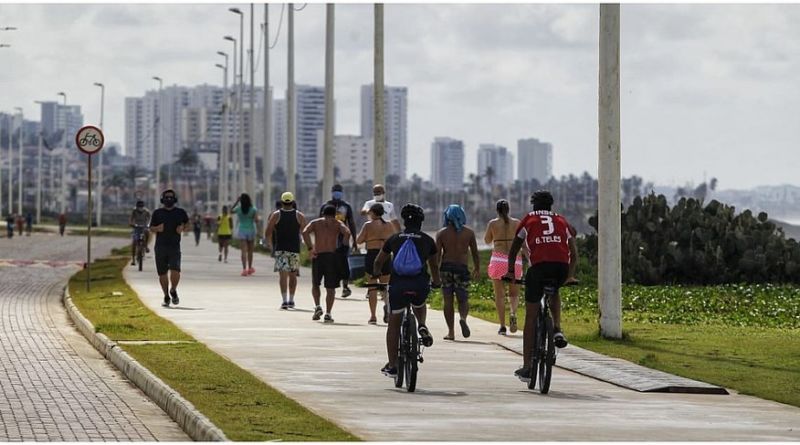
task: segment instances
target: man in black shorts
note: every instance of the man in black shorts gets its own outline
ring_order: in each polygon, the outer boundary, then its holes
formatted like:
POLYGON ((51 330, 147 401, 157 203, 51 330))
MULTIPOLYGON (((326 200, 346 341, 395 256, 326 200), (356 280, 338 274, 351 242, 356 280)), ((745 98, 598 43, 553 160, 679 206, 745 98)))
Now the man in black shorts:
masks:
POLYGON ((321 292, 320 287, 324 278, 324 286, 326 290, 326 310, 324 323, 333 323, 331 311, 335 298, 335 291, 341 280, 341 268, 336 254, 337 240, 340 236, 346 239, 351 236, 349 229, 341 222, 336 219, 336 208, 332 206, 324 206, 321 217, 311 221, 302 232, 304 241, 312 258, 312 294, 315 305, 315 310, 312 320, 318 320, 322 315, 322 309, 320 305, 321 292), (311 234, 314 234, 314 242, 312 243, 311 234))
POLYGON ((431 288, 431 278, 428 274, 426 261, 430 269, 434 286, 441 286, 438 267, 438 253, 435 241, 421 230, 424 214, 423 208, 413 204, 406 204, 401 211, 401 217, 405 226, 404 230, 389 237, 374 262, 374 276, 379 275, 385 262, 397 257, 402 247, 408 239, 412 242, 420 261, 418 273, 413 274, 394 262, 389 283, 389 298, 390 314, 386 338, 388 362, 380 371, 389 377, 395 377, 397 373, 397 360, 400 329, 403 313, 410 303, 419 324, 418 330, 423 345, 427 347, 432 345, 433 339, 426 325, 426 301, 431 288))
POLYGON ((169 307, 170 301, 175 305, 179 304, 179 299, 177 291, 177 287, 180 280, 180 271, 181 255, 180 244, 182 231, 186 230, 189 219, 184 209, 176 207, 177 201, 176 193, 171 188, 162 192, 160 201, 163 206, 153 212, 150 222, 150 231, 156 233, 155 250, 155 259, 157 272, 164 296, 162 306, 169 307))
POLYGON ((352 238, 352 245, 353 253, 357 253, 356 235, 357 235, 354 219, 354 214, 351 205, 343 199, 344 195, 343 188, 341 184, 335 184, 332 188, 332 199, 321 206, 319 216, 323 217, 323 211, 326 206, 330 206, 334 207, 336 212, 335 216, 337 220, 343 223, 348 228, 350 235, 346 236, 339 236, 336 247, 336 255, 339 266, 343 288, 341 296, 346 299, 352 293, 349 287, 350 272, 349 268, 348 257, 351 249, 350 238, 352 238))

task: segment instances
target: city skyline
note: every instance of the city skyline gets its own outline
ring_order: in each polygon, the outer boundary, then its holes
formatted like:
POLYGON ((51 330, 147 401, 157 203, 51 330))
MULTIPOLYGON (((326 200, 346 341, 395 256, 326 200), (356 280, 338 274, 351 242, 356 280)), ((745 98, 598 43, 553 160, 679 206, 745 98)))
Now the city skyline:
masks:
MULTIPOLYGON (((800 163, 800 137, 791 117, 794 104, 800 102, 800 90, 793 80, 800 72, 798 30, 792 25, 800 15, 798 5, 622 5, 622 175, 636 174, 664 184, 700 183, 704 175, 719 177, 721 188, 743 188, 763 184, 797 183, 792 166, 800 163)), ((434 137, 445 134, 464 141, 467 173, 476 171, 476 149, 482 142, 512 147, 519 138, 536 137, 553 143, 554 175, 597 171, 597 5, 387 5, 386 84, 408 87, 408 150, 428 150, 434 137), (432 23, 446 19, 451 26, 436 28, 437 37, 425 31, 432 23)), ((99 95, 92 83, 99 80, 107 84, 106 126, 110 141, 124 142, 123 99, 153 88, 152 75, 160 75, 167 85, 219 84, 216 50, 228 50, 221 38, 239 28, 236 17, 223 14, 229 4, 203 5, 3 5, 3 23, 19 29, 2 37, 13 46, 0 52, 5 69, 0 74, 0 110, 7 112, 20 105, 28 116, 36 116, 34 100, 56 100, 56 91, 67 91, 70 104, 81 104, 87 124, 99 119, 99 95), (100 39, 93 38, 97 25, 114 27, 100 39), (87 59, 93 61, 93 69, 80 69, 87 59)), ((336 44, 337 134, 360 134, 359 87, 371 83, 372 30, 371 5, 337 5, 336 44)), ((323 84, 324 6, 312 3, 296 14, 297 84, 323 84)), ((270 61, 274 91, 285 90, 285 22, 270 61)), ((428 156, 409 157, 407 173, 430 177, 428 156)), ((271 5, 271 41, 275 39, 281 5, 271 5)))

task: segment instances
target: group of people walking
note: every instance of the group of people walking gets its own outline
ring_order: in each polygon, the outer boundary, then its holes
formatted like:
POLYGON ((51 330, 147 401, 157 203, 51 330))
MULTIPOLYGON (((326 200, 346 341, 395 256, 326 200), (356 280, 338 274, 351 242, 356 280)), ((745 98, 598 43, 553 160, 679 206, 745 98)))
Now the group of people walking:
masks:
MULTIPOLYGON (((373 188, 373 198, 365 202, 360 213, 368 218, 357 232, 352 206, 344 200, 343 186, 336 184, 331 191, 331 199, 323 204, 313 219, 298 210, 293 194, 286 191, 266 220, 264 232, 265 247, 272 252, 282 298, 280 310, 294 309, 300 265, 301 241, 306 245, 311 261, 312 295, 314 306, 313 319, 332 324, 336 290, 342 286, 341 298, 351 296, 348 256, 360 252, 359 245, 366 247, 365 268, 369 284, 388 284, 388 292, 380 292, 384 305, 383 320, 387 325, 387 363, 381 372, 394 377, 400 322, 405 308, 411 304, 419 323, 419 333, 423 345, 432 346, 433 338, 426 324, 425 303, 432 287, 442 287, 444 315, 448 330, 444 340, 455 340, 455 313, 457 308, 460 333, 465 339, 471 335, 467 319, 469 312, 469 283, 480 276, 481 265, 475 231, 468 226, 464 209, 456 204, 449 205, 443 213, 442 226, 433 237, 423 232, 424 210, 413 203, 403 206, 398 215, 392 203, 386 200, 385 188, 377 183, 373 188), (322 304, 322 287, 326 290, 324 310, 322 304)), ((511 217, 508 200, 499 200, 496 205, 497 217, 489 222, 483 240, 494 248, 486 271, 493 282, 496 305, 501 324, 498 334, 517 331, 518 283, 523 274, 523 257, 527 257, 530 265, 525 280, 526 321, 523 335, 526 347, 531 344, 536 316, 545 281, 558 286, 573 278, 577 256, 574 240, 575 231, 563 217, 552 212, 553 198, 549 192, 539 191, 531 196, 532 211, 521 220, 511 217), (505 297, 510 299, 510 316, 506 325, 505 297)), ((155 253, 157 270, 164 295, 164 306, 179 303, 177 285, 180 279, 180 234, 188 228, 189 218, 184 210, 176 207, 177 197, 173 190, 165 190, 161 198, 163 207, 154 211, 149 223, 150 230, 156 233, 155 253)), ((229 207, 224 205, 217 219, 218 260, 227 262, 230 239, 236 234, 241 250, 242 276, 254 275, 253 258, 259 214, 249 195, 243 194, 229 207)), ((560 330, 560 301, 557 296, 552 303, 557 346, 566 346, 566 338, 560 330)), ((377 324, 378 291, 374 287, 367 293, 370 313, 369 324, 377 324)), ((524 365, 517 374, 529 372, 524 365)))

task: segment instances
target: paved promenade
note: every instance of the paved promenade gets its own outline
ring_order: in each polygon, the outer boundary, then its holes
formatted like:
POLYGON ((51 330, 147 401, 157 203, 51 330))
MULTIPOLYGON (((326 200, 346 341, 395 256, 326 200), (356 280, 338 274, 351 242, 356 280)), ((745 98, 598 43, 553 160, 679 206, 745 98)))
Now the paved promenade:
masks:
MULTIPOLYGON (((183 441, 189 439, 166 414, 130 383, 85 340, 72 325, 61 302, 61 290, 67 279, 79 269, 77 265, 85 259, 85 238, 35 234, 31 236, 0 240, 0 383, 0 441, 137 441, 148 440, 183 441)), ((112 247, 121 244, 121 239, 93 239, 93 255, 107 255, 112 247)))
POLYGON ((655 394, 635 392, 557 368, 549 396, 529 391, 511 374, 521 364, 521 357, 492 343, 497 337, 495 325, 475 319, 469 321, 474 335, 467 341, 448 342, 441 340, 446 331, 441 312, 429 311, 429 324, 436 343, 425 351, 425 361, 420 368, 417 393, 410 394, 394 388, 392 381, 377 372, 385 362, 385 327, 367 325, 368 309, 363 290, 356 290, 350 298, 337 300, 333 311, 334 325, 311 321, 310 272, 303 269, 296 311, 281 311, 276 275, 272 273, 272 260, 257 254, 254 277, 239 277, 238 251, 233 250, 228 264, 217 263, 216 248, 203 238, 198 248, 185 236, 183 244, 183 276, 180 287, 181 306, 169 309, 161 308, 161 297, 151 257, 142 273, 127 268, 125 276, 148 306, 198 339, 305 406, 367 440, 577 440, 588 441, 613 440, 707 440, 800 440, 800 409, 735 393, 728 395, 655 394))

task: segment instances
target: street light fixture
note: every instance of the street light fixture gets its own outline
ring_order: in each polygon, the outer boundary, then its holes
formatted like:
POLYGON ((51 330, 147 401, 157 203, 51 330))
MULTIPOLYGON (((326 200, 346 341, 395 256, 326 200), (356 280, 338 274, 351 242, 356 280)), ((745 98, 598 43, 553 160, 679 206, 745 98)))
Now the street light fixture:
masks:
POLYGON ((18 29, 15 27, 2 27, 4 28, 0 28, 0 31, 13 31, 18 29))
POLYGON ((9 48, 12 46, 9 44, 0 44, 0 48, 9 48))

